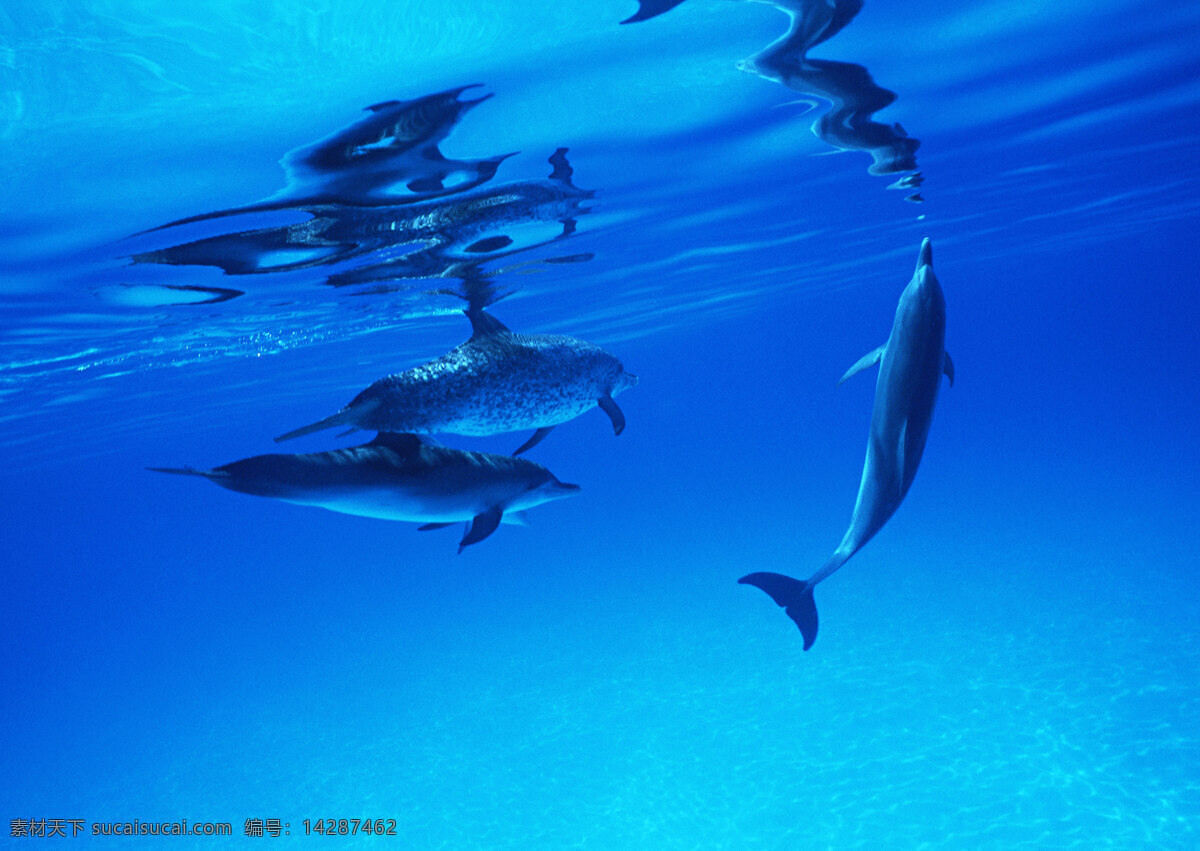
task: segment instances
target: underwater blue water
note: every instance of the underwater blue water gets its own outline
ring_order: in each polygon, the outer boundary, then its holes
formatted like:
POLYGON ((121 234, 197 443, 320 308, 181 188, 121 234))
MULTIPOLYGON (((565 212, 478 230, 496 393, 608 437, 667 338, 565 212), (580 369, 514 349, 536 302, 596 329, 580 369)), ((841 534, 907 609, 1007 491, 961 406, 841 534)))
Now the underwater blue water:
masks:
MULTIPOLYGON (((231 838, 63 840, 94 845, 385 842, 407 848, 1193 848, 1200 845, 1200 393, 1200 239, 1200 7, 1184 1, 926 3, 693 0, 629 25, 635 2, 144 2, 79 1, 0 5, 0 501, 1 816, 6 839, 17 820, 230 822, 231 838), (334 412, 375 379, 437 357, 468 338, 468 295, 518 332, 569 334, 604 346, 641 380, 618 398, 628 423, 620 437, 598 409, 559 427, 527 456, 582 489, 456 555, 459 529, 435 531, 240 495, 145 467, 212 467, 252 455, 353 445, 330 430, 279 447, 271 437, 334 412), (847 367, 884 340, 925 236, 945 295, 955 386, 943 384, 921 468, 904 503, 876 538, 816 591, 822 630, 812 650, 768 597, 735 581, 753 570, 808 577, 838 544, 855 503, 874 392, 874 373, 836 384, 847 367), (392 131, 418 139, 394 160, 385 139, 338 137, 387 101, 419 102, 392 131), (304 819, 395 819, 396 839, 304 835, 304 819), (246 838, 252 818, 286 822, 290 838, 246 838)), ((438 437, 450 447, 510 453, 528 434, 438 437)))

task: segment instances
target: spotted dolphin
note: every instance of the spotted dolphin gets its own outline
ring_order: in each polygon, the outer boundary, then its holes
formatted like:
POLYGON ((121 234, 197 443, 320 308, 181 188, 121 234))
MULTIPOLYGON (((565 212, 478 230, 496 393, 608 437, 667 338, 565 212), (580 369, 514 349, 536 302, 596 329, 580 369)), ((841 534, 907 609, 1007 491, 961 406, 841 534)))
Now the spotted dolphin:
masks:
POLYGON ((562 335, 515 334, 482 309, 472 308, 465 311, 473 326, 472 338, 437 359, 375 381, 336 414, 274 438, 278 442, 337 426, 368 430, 427 434, 446 433, 479 436, 533 428, 535 433, 513 453, 518 455, 538 443, 555 427, 598 405, 610 417, 616 436, 622 433, 626 419, 612 397, 637 383, 637 377, 625 371, 620 361, 599 346, 562 335))
POLYGON ((227 489, 357 516, 425 523, 421 530, 437 528, 465 520, 469 525, 458 550, 489 537, 501 521, 523 523, 516 512, 578 493, 580 486, 561 482, 543 466, 526 459, 429 445, 416 435, 383 433, 367 444, 330 451, 305 454, 271 454, 254 456, 205 471, 191 468, 147 468, 157 472, 202 476, 227 489))
POLYGON ((838 383, 875 364, 880 363, 864 470, 850 525, 837 549, 821 568, 804 581, 773 572, 755 572, 737 580, 764 590, 800 628, 807 651, 816 639, 818 620, 813 593, 815 586, 840 568, 884 526, 904 499, 915 476, 924 449, 943 373, 954 383, 954 366, 944 347, 945 327, 945 300, 933 270, 931 241, 923 240, 915 273, 900 298, 888 342, 859 359, 838 383))

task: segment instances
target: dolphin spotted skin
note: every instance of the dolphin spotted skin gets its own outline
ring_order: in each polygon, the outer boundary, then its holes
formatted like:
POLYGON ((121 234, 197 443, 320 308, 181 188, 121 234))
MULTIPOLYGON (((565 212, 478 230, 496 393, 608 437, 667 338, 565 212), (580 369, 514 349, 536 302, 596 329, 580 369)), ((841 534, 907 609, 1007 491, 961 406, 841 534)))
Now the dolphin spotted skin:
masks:
POLYGON ((484 310, 473 308, 466 311, 474 330, 471 339, 439 358, 416 367, 375 381, 336 414, 275 438, 279 442, 336 426, 388 432, 445 433, 479 436, 533 428, 537 430, 513 455, 533 447, 555 427, 599 405, 611 419, 615 434, 621 434, 626 420, 612 397, 637 383, 637 377, 626 372, 618 359, 597 346, 568 336, 515 334, 484 310))
POLYGON ((487 538, 502 521, 521 523, 515 512, 578 493, 580 486, 561 482, 543 466, 527 459, 427 445, 417 435, 382 433, 369 443, 337 450, 306 454, 270 454, 250 457, 206 471, 189 468, 147 468, 157 472, 202 476, 226 489, 358 516, 425 523, 421 530, 439 528, 462 520, 470 523, 458 550, 487 538))
POLYGON ((851 522, 839 546, 824 565, 805 581, 770 572, 753 573, 738 579, 739 583, 756 586, 768 594, 800 628, 807 651, 815 640, 818 623, 813 588, 841 567, 885 525, 906 496, 921 461, 943 373, 953 386, 954 366, 944 348, 945 306, 943 293, 933 270, 931 241, 924 239, 914 275, 900 297, 888 342, 858 360, 842 378, 841 382, 876 363, 880 364, 865 464, 851 522))

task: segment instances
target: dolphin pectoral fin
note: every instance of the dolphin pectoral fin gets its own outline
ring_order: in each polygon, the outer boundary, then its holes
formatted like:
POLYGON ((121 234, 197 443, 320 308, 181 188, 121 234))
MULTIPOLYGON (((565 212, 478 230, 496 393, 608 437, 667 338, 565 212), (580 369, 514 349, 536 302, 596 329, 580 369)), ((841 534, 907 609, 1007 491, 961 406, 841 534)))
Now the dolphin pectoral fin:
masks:
POLYGON ((948 352, 943 352, 943 371, 949 380, 950 386, 953 388, 955 371, 953 362, 948 352))
POLYGON ((598 405, 609 417, 612 422, 615 435, 619 436, 623 431, 625 427, 625 418, 623 413, 617 404, 610 395, 607 394, 598 400, 598 405))
POLYGON ((777 573, 767 572, 756 572, 738 579, 739 584, 747 584, 761 589, 778 605, 785 608, 785 613, 799 628, 803 638, 803 650, 807 651, 815 641, 818 627, 818 618, 812 584, 777 573))
POLYGON ((503 515, 503 508, 498 505, 475 516, 469 528, 460 543, 458 552, 461 553, 465 547, 479 542, 485 539, 493 533, 499 525, 503 515))
POLYGON ((839 386, 849 378, 861 371, 870 367, 879 362, 884 352, 887 343, 885 343, 862 357, 839 379, 838 384, 839 386))
POLYGON ((524 442, 521 446, 512 453, 513 457, 519 455, 541 442, 552 430, 555 426, 539 427, 531 437, 524 442))
POLYGON ((417 531, 426 531, 435 530, 454 525, 456 521, 452 522, 427 523, 418 527, 417 531))

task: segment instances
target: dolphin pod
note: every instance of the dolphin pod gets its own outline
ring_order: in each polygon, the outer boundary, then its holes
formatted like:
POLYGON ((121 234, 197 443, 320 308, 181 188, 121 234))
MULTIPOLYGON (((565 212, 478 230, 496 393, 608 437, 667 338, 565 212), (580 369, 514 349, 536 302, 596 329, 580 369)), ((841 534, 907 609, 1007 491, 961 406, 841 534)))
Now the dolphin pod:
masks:
POLYGON ((944 347, 945 327, 945 300, 933 270, 931 241, 923 240, 914 276, 901 295, 888 341, 856 362, 838 383, 878 363, 880 367, 872 413, 869 440, 860 486, 850 525, 838 547, 822 567, 804 581, 777 573, 756 571, 737 581, 763 589, 799 627, 807 651, 817 635, 818 620, 813 591, 817 585, 841 567, 877 533, 898 509, 912 483, 922 457, 943 373, 953 386, 954 366, 944 347))
POLYGON ((580 486, 561 482, 541 465, 516 456, 538 443, 556 426, 597 405, 609 415, 616 435, 622 432, 626 420, 612 396, 637 383, 616 358, 595 345, 560 335, 516 335, 480 307, 466 310, 475 331, 470 340, 434 361, 373 383, 337 414, 276 438, 277 442, 339 425, 380 432, 370 443, 327 452, 254 456, 207 471, 190 468, 147 468, 151 471, 201 476, 227 489, 353 515, 424 523, 422 531, 465 521, 469 523, 458 550, 487 538, 502 521, 521 523, 515 512, 576 493, 580 486), (412 432, 486 435, 524 428, 537 429, 511 457, 432 446, 412 432))
MULTIPOLYGON (((549 156, 550 176, 486 187, 510 153, 483 159, 449 159, 440 148, 461 118, 492 95, 462 98, 473 86, 462 86, 410 100, 389 100, 369 106, 360 120, 282 157, 288 186, 262 202, 178 219, 152 231, 250 213, 281 211, 307 214, 304 221, 218 234, 131 255, 133 263, 215 266, 230 275, 259 275, 341 267, 323 280, 332 287, 354 287, 353 295, 377 295, 415 288, 410 282, 457 278, 462 285, 425 293, 457 296, 467 302, 472 338, 436 360, 375 381, 338 413, 277 438, 283 440, 337 425, 379 432, 369 444, 326 452, 253 456, 206 472, 189 468, 149 468, 156 471, 200 476, 228 489, 356 515, 422 523, 421 530, 467 522, 460 549, 489 537, 500 522, 520 522, 520 510, 578 492, 535 463, 515 457, 543 439, 555 427, 599 405, 620 435, 626 419, 612 397, 637 383, 614 356, 597 346, 567 336, 515 334, 484 310, 502 297, 483 264, 570 237, 594 192, 576 187, 565 147, 549 156), (511 457, 435 447, 417 436, 438 433, 489 435, 532 428, 533 434, 511 457), (521 233, 529 225, 539 225, 537 242, 521 233), (552 223, 559 232, 547 239, 539 226, 552 223)), ((243 291, 186 288, 189 304, 239 296, 243 291)), ((163 287, 113 293, 126 299, 162 300, 163 287)), ((540 262, 571 263, 591 259, 588 253, 543 258, 540 262)))
POLYGON ((610 417, 615 435, 621 435, 626 421, 613 397, 638 382, 615 357, 595 345, 568 336, 515 334, 480 307, 465 310, 474 331, 469 340, 435 360, 375 381, 335 414, 275 438, 277 443, 336 426, 387 432, 446 433, 480 436, 535 428, 534 434, 512 454, 518 455, 540 442, 553 428, 598 405, 610 417))
POLYGON ((305 454, 271 454, 254 456, 205 471, 189 468, 147 468, 153 471, 203 477, 228 490, 359 516, 424 523, 422 530, 438 528, 464 520, 468 525, 458 550, 488 538, 502 521, 521 523, 516 512, 578 493, 580 486, 561 482, 543 466, 527 459, 427 445, 417 435, 381 433, 369 443, 343 449, 305 454))
MULTIPOLYGON (((467 293, 439 290, 467 300, 472 337, 440 357, 373 382, 336 413, 274 438, 279 442, 338 426, 379 432, 369 443, 325 452, 257 455, 207 470, 152 467, 151 471, 203 477, 228 490, 360 516, 420 523, 421 531, 466 523, 458 552, 489 537, 502 522, 522 524, 522 510, 578 493, 580 486, 561 482, 543 466, 517 456, 539 443, 553 428, 599 406, 620 436, 626 420, 614 397, 638 383, 617 358, 598 346, 568 336, 514 333, 484 309, 499 298, 484 271, 458 258, 447 267, 414 265, 412 252, 329 277, 327 284, 390 283, 412 265, 411 278, 460 276, 467 293), (479 436, 528 429, 534 432, 511 456, 450 449, 429 443, 420 436, 442 432, 479 436)), ((497 257, 513 240, 490 232, 487 226, 527 220, 562 222, 562 238, 570 235, 592 192, 574 188, 565 149, 555 150, 549 181, 519 183, 434 204, 427 199, 472 190, 491 179, 502 160, 448 161, 437 148, 461 115, 487 98, 461 101, 462 87, 412 101, 388 101, 368 108, 369 115, 356 124, 286 157, 289 190, 260 204, 181 219, 163 227, 258 210, 300 209, 315 217, 293 229, 260 229, 137 255, 134 262, 215 265, 230 274, 296 270, 326 262, 325 254, 266 267, 260 259, 281 246, 343 249, 338 259, 382 252, 417 237, 456 249, 446 255, 497 257), (465 183, 445 185, 452 171, 472 174, 465 183), (410 194, 399 199, 386 187, 401 182, 410 194)), ((881 531, 906 496, 922 457, 943 373, 953 386, 954 367, 945 349, 945 301, 933 269, 931 241, 924 239, 913 278, 901 294, 888 340, 855 363, 838 382, 879 364, 865 464, 850 524, 833 555, 805 581, 773 572, 754 572, 737 581, 763 589, 801 630, 804 651, 813 645, 819 624, 813 591, 881 531)), ((856 14, 860 0, 837 0, 833 17, 807 46, 828 38, 856 14)), ((647 20, 679 4, 683 0, 639 0, 639 12, 623 23, 647 20)), ((760 61, 803 58, 803 46, 788 55, 762 54, 760 61)), ((777 0, 782 8, 803 7, 801 0, 777 0)))

